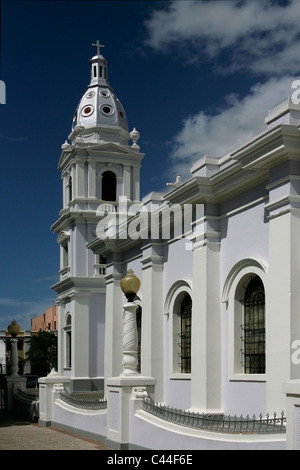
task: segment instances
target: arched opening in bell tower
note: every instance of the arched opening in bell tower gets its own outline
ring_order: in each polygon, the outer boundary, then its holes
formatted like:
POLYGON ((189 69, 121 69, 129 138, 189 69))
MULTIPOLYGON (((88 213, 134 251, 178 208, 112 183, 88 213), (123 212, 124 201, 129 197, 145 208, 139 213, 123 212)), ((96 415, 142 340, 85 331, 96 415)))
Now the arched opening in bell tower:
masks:
POLYGON ((107 201, 116 201, 116 191, 117 187, 116 174, 111 171, 105 171, 102 176, 102 200, 107 201))

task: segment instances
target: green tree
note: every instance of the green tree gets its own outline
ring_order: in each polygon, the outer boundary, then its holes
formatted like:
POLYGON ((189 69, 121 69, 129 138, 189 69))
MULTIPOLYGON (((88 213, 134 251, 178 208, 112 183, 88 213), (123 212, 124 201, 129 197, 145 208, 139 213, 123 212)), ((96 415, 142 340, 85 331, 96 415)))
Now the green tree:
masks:
POLYGON ((31 373, 41 376, 46 376, 50 372, 53 367, 57 368, 57 337, 54 333, 46 331, 39 331, 37 334, 32 336, 29 349, 26 355, 26 361, 31 362, 31 373))

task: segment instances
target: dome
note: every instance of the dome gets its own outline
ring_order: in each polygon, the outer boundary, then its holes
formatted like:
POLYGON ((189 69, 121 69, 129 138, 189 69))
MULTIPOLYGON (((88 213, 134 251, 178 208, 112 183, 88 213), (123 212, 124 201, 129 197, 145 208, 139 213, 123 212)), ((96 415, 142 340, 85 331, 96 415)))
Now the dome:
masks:
POLYGON ((72 126, 72 131, 77 126, 81 126, 86 129, 104 126, 113 126, 118 127, 128 132, 128 124, 126 115, 123 107, 110 85, 108 81, 108 62, 100 52, 101 46, 98 41, 94 44, 97 48, 97 54, 90 60, 91 74, 91 81, 80 101, 74 115, 72 126))

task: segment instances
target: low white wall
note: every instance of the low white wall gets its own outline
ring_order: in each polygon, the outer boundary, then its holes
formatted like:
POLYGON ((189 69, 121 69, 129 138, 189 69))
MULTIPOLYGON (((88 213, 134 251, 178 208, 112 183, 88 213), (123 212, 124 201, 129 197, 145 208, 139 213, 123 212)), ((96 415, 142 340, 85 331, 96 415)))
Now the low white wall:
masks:
POLYGON ((66 403, 59 398, 54 401, 53 406, 52 420, 51 425, 65 430, 69 430, 78 435, 89 437, 95 440, 103 442, 106 438, 107 416, 107 410, 94 410, 78 409, 66 403))
POLYGON ((285 434, 276 434, 238 435, 208 432, 184 427, 171 423, 167 422, 149 414, 142 410, 138 410, 134 412, 134 404, 132 400, 130 412, 130 440, 129 449, 135 449, 142 448, 160 450, 263 450, 286 450, 286 438, 285 434))
MULTIPOLYGON (((123 448, 131 450, 139 449, 162 450, 279 450, 286 450, 286 434, 280 434, 230 434, 209 432, 180 426, 161 419, 142 410, 142 398, 131 397, 129 401, 128 417, 127 421, 128 431, 128 441, 123 448)), ((48 404, 49 411, 45 414, 44 424, 50 424, 61 429, 102 442, 107 442, 107 410, 91 410, 76 408, 60 399, 58 391, 51 391, 44 405, 48 404), (49 408, 49 397, 52 393, 52 406, 49 408)), ((111 447, 116 449, 120 448, 120 442, 110 441, 111 447)))

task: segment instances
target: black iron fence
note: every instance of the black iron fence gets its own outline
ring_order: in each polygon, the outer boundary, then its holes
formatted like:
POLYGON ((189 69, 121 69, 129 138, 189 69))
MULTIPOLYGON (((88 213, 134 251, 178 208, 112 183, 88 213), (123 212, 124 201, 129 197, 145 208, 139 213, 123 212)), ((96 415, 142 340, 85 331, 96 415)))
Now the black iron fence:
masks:
POLYGON ((74 394, 70 394, 64 391, 61 391, 59 396, 61 400, 77 408, 87 409, 92 410, 107 409, 107 400, 96 395, 92 396, 94 394, 85 393, 87 394, 82 394, 82 396, 74 394))
POLYGON ((233 433, 284 433, 286 429, 286 420, 283 411, 279 417, 275 412, 273 416, 267 415, 251 416, 247 415, 246 417, 240 416, 233 416, 221 414, 213 414, 199 413, 168 407, 161 404, 155 403, 150 399, 147 398, 143 400, 143 410, 166 421, 183 426, 187 427, 216 432, 233 433))

